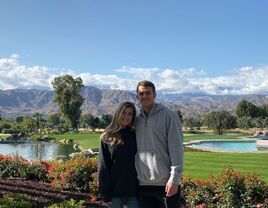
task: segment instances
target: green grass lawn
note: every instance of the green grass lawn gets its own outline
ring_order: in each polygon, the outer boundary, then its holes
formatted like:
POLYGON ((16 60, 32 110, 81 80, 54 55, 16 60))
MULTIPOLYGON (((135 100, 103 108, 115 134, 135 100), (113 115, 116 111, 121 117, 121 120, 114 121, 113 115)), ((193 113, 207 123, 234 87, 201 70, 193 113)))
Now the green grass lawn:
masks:
MULTIPOLYGON (((52 137, 58 139, 56 140, 67 139, 72 139, 75 141, 74 142, 78 143, 84 148, 95 148, 99 146, 99 138, 101 134, 99 133, 79 133, 81 134, 73 133, 69 133, 71 134, 55 135, 49 135, 52 137)), ((225 135, 205 134, 184 134, 184 142, 187 142, 193 140, 197 140, 216 139, 238 139, 239 137, 240 136, 225 135)))
POLYGON ((244 135, 230 135, 226 134, 220 135, 210 133, 202 134, 194 134, 184 133, 184 142, 188 142, 192 140, 200 140, 217 139, 237 139, 242 136, 244 135))
MULTIPOLYGON (((253 171, 259 175, 262 179, 268 183, 268 153, 226 153, 204 152, 185 152, 185 156, 184 173, 193 177, 206 178, 211 174, 218 174, 222 171, 225 166, 231 165, 235 170, 244 172, 244 173, 253 171)), ((99 146, 99 141, 100 133, 93 134, 74 134, 54 135, 52 136, 58 139, 73 139, 77 143, 78 143, 84 148, 95 148, 99 146)), ((225 135, 203 134, 184 134, 184 141, 196 140, 213 139, 231 139, 238 138, 238 136, 225 135)))
POLYGON ((189 175, 192 177, 198 177, 203 179, 208 177, 209 174, 216 175, 220 173, 223 169, 229 165, 231 165, 234 170, 243 172, 244 173, 253 172, 257 173, 260 177, 262 179, 268 184, 268 153, 226 153, 204 152, 185 152, 184 174, 189 175))
POLYGON ((99 147, 100 137, 101 134, 99 133, 82 133, 80 134, 74 133, 70 134, 56 135, 49 135, 52 137, 58 139, 56 140, 67 139, 73 139, 75 143, 76 143, 80 145, 84 148, 86 149, 91 148, 95 148, 99 147))

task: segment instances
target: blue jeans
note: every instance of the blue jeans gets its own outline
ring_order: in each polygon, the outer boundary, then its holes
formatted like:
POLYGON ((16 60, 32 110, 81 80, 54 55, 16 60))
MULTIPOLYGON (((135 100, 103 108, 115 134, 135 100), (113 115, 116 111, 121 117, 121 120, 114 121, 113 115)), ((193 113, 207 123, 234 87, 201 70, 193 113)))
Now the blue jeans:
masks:
POLYGON ((108 208, 123 208, 125 204, 127 208, 138 208, 139 206, 138 207, 138 202, 136 197, 114 197, 112 198, 112 202, 109 206, 108 204, 108 208))

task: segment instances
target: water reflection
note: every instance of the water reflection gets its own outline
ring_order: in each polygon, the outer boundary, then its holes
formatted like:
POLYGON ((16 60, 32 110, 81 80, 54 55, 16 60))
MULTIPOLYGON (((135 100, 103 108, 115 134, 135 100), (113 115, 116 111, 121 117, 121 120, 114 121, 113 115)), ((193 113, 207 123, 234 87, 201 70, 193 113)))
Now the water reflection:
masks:
POLYGON ((75 151, 72 144, 60 144, 48 142, 33 142, 27 141, 23 143, 0 143, 0 154, 5 154, 3 155, 12 154, 17 154, 28 160, 34 161, 39 160, 52 160, 63 159, 67 159, 69 155, 75 151))

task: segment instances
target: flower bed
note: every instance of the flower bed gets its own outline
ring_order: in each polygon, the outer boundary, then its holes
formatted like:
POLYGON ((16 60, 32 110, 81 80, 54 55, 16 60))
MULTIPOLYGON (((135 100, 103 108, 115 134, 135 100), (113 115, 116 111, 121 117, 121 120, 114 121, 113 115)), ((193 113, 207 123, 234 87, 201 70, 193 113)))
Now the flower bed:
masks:
POLYGON ((244 174, 240 172, 234 170, 230 167, 226 167, 219 176, 211 176, 205 180, 197 179, 192 179, 188 176, 183 177, 182 190, 184 203, 188 207, 200 207, 204 208, 215 207, 231 207, 238 208, 242 207, 249 208, 255 208, 253 207, 263 208, 268 207, 268 185, 260 179, 256 174, 252 173, 244 174))
MULTIPOLYGON (((32 163, 16 155, 6 156, 0 154, 0 198, 9 193, 25 193, 32 197, 43 197, 48 200, 45 204, 50 204, 54 202, 60 203, 68 199, 84 200, 88 203, 87 207, 90 207, 93 202, 94 206, 91 207, 105 207, 101 204, 98 192, 97 163, 97 158, 87 158, 79 156, 65 162, 53 161, 41 161, 32 163), (16 184, 15 181, 20 181, 20 184, 16 184), (7 188, 10 181, 9 187, 7 188)), ((230 166, 223 170, 221 174, 217 176, 210 176, 205 181, 197 178, 193 179, 188 176, 184 176, 182 182, 182 202, 185 207, 201 207, 205 208, 216 207, 246 207, 251 208, 256 207, 260 208, 264 207, 268 207, 268 185, 259 178, 256 174, 252 173, 244 174, 234 170, 230 166)), ((83 205, 77 201, 78 207, 83 205)), ((69 207, 76 207, 75 204, 69 207)), ((66 203, 76 203, 74 201, 66 203)))

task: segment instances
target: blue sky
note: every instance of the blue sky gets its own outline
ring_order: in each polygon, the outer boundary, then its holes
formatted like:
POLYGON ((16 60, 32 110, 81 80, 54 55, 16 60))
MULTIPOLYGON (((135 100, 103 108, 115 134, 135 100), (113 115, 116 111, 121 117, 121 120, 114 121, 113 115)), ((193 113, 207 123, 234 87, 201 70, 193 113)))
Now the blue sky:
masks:
POLYGON ((23 0, 19 1, 11 0, 0 0, 0 89, 27 88, 51 88, 50 84, 54 77, 68 73, 75 77, 80 76, 83 80, 85 85, 114 89, 133 90, 138 82, 143 79, 148 79, 154 82, 159 90, 182 93, 235 94, 252 94, 268 93, 268 0, 205 0, 201 1, 183 0, 168 0, 164 1, 156 0, 77 0, 73 1, 59 0, 23 0))

